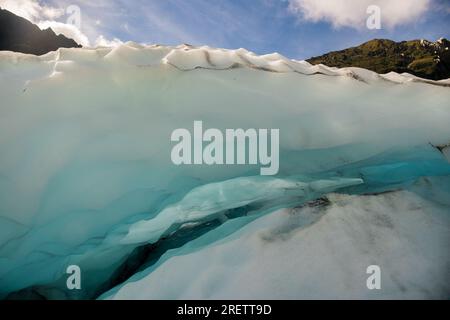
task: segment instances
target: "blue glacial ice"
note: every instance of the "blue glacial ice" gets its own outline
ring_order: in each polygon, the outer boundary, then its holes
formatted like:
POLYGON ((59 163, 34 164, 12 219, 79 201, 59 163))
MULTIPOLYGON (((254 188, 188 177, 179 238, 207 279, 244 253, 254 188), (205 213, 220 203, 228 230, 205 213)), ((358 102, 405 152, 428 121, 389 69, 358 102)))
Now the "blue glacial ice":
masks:
MULTIPOLYGON (((348 197, 359 209, 362 200, 384 192, 396 192, 401 202, 406 198, 424 204, 423 214, 448 211, 448 207, 435 209, 428 200, 418 200, 409 194, 424 177, 449 177, 448 147, 436 148, 448 144, 450 139, 449 81, 429 81, 407 75, 390 74, 382 75, 358 68, 335 69, 287 59, 277 54, 258 56, 243 49, 231 50, 184 46, 175 47, 147 46, 128 43, 114 48, 64 49, 39 57, 8 52, 0 52, 0 89, 2 100, 0 107, 0 298, 29 294, 47 298, 74 298, 119 297, 158 297, 152 292, 120 292, 141 278, 154 282, 152 274, 172 269, 180 251, 202 255, 211 246, 234 235, 252 234, 273 217, 273 212, 283 212, 323 197, 348 197), (176 166, 170 161, 172 131, 178 128, 190 128, 197 119, 210 128, 280 128, 280 172, 275 176, 259 176, 259 165, 197 166, 176 166), (66 267, 73 264, 79 265, 83 273, 83 291, 69 291, 66 287, 66 267), (163 249, 165 241, 172 241, 173 251, 163 249), (141 261, 145 250, 150 250, 148 261, 141 261), (151 250, 162 252, 153 259, 151 250), (182 232, 184 241, 176 240, 182 232), (136 270, 129 265, 140 264, 136 270)), ((432 188, 420 187, 421 192, 439 194, 438 202, 445 198, 446 182, 432 188)), ((176 298, 180 288, 173 282, 163 297, 176 298)), ((434 245, 441 249, 449 245, 441 235, 434 245)), ((205 297, 202 293, 192 289, 187 297, 205 297)), ((295 296, 292 291, 279 291, 278 295, 295 296)), ((218 290, 217 297, 232 293, 218 290)), ((418 257, 410 254, 408 264, 418 257)), ((370 216, 371 210, 358 211, 370 216)), ((439 259, 447 264, 449 256, 439 259)))

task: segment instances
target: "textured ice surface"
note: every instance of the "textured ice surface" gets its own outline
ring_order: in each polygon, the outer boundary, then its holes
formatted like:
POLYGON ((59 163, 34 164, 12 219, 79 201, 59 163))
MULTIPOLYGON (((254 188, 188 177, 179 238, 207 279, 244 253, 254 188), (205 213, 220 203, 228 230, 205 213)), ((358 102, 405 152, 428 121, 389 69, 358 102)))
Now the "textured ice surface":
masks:
POLYGON ((381 75, 358 68, 335 69, 287 59, 277 54, 258 56, 243 49, 233 51, 211 48, 143 46, 130 43, 111 49, 62 49, 40 57, 0 51, 0 284, 0 297, 29 287, 45 297, 94 297, 116 283, 117 274, 135 248, 170 237, 177 231, 193 224, 222 223, 231 217, 227 232, 231 234, 243 227, 236 215, 251 220, 280 208, 290 208, 331 192, 355 194, 380 192, 407 187, 422 176, 445 176, 450 174, 449 162, 435 146, 449 143, 450 93, 447 81, 432 82, 403 75, 381 75), (172 130, 179 128, 192 128, 194 120, 201 120, 207 128, 280 128, 280 173, 273 177, 259 177, 259 166, 174 166, 170 159, 172 130), (69 292, 65 287, 66 267, 71 264, 79 264, 83 272, 83 291, 69 292))
MULTIPOLYGON (((354 196, 332 194, 328 196, 330 203, 277 211, 245 226, 240 231, 208 245, 200 245, 211 241, 211 234, 198 239, 181 248, 167 252, 157 265, 135 276, 123 286, 103 296, 110 299, 447 299, 450 291, 450 286, 448 282, 450 254, 446 244, 450 243, 450 203, 441 203, 409 191, 397 191, 378 195, 354 196), (366 267, 373 264, 379 265, 381 269, 381 290, 368 290, 366 286, 366 267), (200 269, 197 261, 204 261, 200 269)), ((413 187, 417 190, 431 190, 431 179, 425 179, 413 187)), ((220 233, 227 223, 210 233, 220 233)), ((446 197, 440 200, 449 199, 448 188, 446 197)))

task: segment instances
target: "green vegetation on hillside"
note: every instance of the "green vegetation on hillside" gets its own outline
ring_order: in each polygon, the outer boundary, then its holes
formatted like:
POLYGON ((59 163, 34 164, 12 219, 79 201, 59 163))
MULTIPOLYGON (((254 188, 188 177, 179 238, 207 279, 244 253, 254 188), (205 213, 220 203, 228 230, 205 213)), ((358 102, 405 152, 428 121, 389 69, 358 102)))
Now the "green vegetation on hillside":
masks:
POLYGON ((306 60, 312 64, 323 64, 332 67, 359 67, 371 70, 381 74, 387 73, 393 71, 400 73, 406 72, 420 77, 434 80, 438 80, 450 78, 450 41, 442 38, 435 42, 430 42, 426 40, 417 40, 397 42, 384 39, 375 39, 358 46, 339 51, 331 52, 321 56, 306 60))

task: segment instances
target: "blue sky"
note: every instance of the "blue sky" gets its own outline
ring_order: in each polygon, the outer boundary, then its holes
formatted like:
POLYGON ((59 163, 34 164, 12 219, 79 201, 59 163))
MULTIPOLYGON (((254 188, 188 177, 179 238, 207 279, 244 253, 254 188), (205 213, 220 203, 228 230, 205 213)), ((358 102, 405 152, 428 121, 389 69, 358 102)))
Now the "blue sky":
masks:
MULTIPOLYGON (((373 38, 387 38, 395 40, 405 40, 422 38, 433 40, 443 37, 449 38, 450 1, 446 0, 347 0, 93 0, 13 0, 21 2, 38 4, 42 8, 55 8, 61 10, 61 14, 52 16, 52 20, 64 23, 67 16, 63 9, 73 4, 79 6, 81 11, 81 21, 80 30, 89 40, 92 45, 98 37, 145 43, 154 43, 172 45, 183 43, 228 48, 238 48, 243 47, 259 54, 278 52, 293 59, 302 59, 359 44, 373 38), (364 24, 369 15, 365 12, 366 4, 379 4, 381 11, 381 20, 382 28, 378 30, 369 30, 364 24)), ((45 19, 37 14, 33 19, 39 21, 45 19)), ((7 2, 12 0, 0 0, 0 5, 7 2)))

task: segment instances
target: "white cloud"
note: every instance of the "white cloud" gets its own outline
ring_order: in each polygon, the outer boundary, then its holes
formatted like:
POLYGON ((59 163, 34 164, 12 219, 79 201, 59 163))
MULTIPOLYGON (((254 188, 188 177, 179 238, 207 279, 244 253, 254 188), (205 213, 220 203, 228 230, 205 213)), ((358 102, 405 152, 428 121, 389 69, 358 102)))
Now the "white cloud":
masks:
POLYGON ((366 11, 369 5, 378 5, 381 9, 381 19, 383 27, 391 28, 413 22, 423 15, 429 7, 431 0, 335 0, 288 0, 290 11, 300 16, 303 20, 315 22, 325 21, 330 23, 337 28, 346 26, 356 28, 365 28, 368 15, 366 11))
POLYGON ((43 17, 53 20, 54 19, 56 19, 64 15, 65 14, 64 9, 52 7, 43 7, 42 12, 43 17))
POLYGON ((105 36, 101 35, 96 39, 95 43, 96 47, 114 47, 124 43, 119 39, 117 38, 112 39, 114 40, 109 40, 103 37, 105 36))
POLYGON ((79 44, 85 47, 90 47, 90 42, 87 36, 80 31, 75 25, 69 24, 53 21, 42 21, 38 23, 38 27, 43 30, 49 28, 51 28, 57 35, 62 34, 65 36, 74 40, 79 44))
POLYGON ((43 19, 55 19, 60 17, 64 14, 64 10, 60 8, 45 6, 47 5, 41 5, 38 0, 0 0, 0 7, 9 11, 30 21, 35 23, 43 19))

